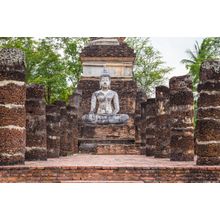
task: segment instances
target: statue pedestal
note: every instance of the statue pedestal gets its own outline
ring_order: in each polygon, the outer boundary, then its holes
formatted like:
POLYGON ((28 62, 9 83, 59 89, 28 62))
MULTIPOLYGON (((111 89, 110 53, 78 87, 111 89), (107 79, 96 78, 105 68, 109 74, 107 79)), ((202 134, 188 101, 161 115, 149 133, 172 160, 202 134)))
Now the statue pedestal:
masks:
POLYGON ((100 125, 83 124, 81 127, 81 137, 79 140, 79 150, 81 153, 104 154, 140 154, 140 148, 135 146, 135 127, 128 124, 116 125, 118 124, 100 125))

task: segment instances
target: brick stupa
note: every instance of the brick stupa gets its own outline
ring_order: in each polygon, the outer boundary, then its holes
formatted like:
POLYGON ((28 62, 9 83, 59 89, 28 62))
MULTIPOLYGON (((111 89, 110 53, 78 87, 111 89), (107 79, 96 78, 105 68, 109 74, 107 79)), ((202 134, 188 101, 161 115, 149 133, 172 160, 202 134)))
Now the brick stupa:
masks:
POLYGON ((79 115, 79 119, 85 114, 89 113, 90 109, 92 93, 100 89, 99 86, 99 78, 105 67, 111 76, 111 89, 117 92, 119 96, 120 114, 129 114, 129 120, 127 124, 121 125, 112 124, 104 125, 90 125, 80 122, 79 136, 80 134, 79 143, 79 150, 82 152, 100 154, 140 154, 140 149, 136 144, 136 134, 135 121, 137 90, 137 85, 133 78, 133 68, 135 57, 134 50, 127 45, 124 41, 125 38, 91 38, 91 40, 87 46, 81 51, 81 60, 83 67, 83 73, 77 89, 82 91, 82 98, 79 115))

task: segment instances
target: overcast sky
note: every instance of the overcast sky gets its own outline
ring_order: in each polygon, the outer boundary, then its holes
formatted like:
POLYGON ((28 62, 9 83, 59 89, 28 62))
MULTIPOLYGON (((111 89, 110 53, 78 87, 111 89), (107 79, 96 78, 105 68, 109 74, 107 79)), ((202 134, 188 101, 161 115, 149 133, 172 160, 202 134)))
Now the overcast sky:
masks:
POLYGON ((187 73, 187 70, 185 69, 185 65, 181 64, 180 62, 182 59, 187 58, 187 54, 184 52, 188 49, 192 49, 193 51, 194 47, 195 41, 199 41, 199 45, 201 43, 203 38, 194 38, 188 37, 184 38, 176 37, 164 37, 156 38, 158 37, 154 37, 150 38, 151 42, 154 47, 155 48, 160 51, 163 57, 163 59, 167 64, 167 65, 175 68, 169 76, 170 79, 173 76, 183 75, 187 73))

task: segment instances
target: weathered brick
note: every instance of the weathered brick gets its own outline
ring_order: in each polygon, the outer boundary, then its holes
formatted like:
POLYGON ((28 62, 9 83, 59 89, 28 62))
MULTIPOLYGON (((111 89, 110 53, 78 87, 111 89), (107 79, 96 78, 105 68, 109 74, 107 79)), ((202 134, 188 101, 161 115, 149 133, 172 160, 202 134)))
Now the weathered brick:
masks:
POLYGON ((25 101, 26 97, 25 78, 25 73, 24 54, 18 49, 1 49, 0 52, 0 141, 0 165, 17 164, 24 164, 24 156, 26 140, 25 117, 25 101))
POLYGON ((188 161, 194 159, 194 139, 193 135, 194 131, 193 116, 194 115, 193 110, 193 104, 192 81, 189 75, 183 75, 185 76, 172 77, 169 82, 170 88, 170 121, 171 131, 170 136, 171 134, 170 146, 171 150, 170 155, 170 159, 173 161, 188 161))

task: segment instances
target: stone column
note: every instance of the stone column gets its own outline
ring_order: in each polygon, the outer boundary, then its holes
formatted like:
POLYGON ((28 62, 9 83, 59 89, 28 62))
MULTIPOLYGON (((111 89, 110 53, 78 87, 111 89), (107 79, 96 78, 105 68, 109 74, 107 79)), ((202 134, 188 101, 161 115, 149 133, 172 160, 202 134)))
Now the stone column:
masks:
POLYGON ((151 98, 147 100, 145 108, 145 115, 146 131, 145 135, 146 143, 146 156, 154 156, 155 152, 156 142, 156 136, 155 138, 156 132, 156 108, 155 99, 153 98, 151 98))
POLYGON ((26 92, 25 83, 25 71, 24 56, 23 52, 17 49, 1 49, 0 52, 0 165, 4 165, 23 164, 25 156, 26 135, 25 122, 26 124, 25 107, 26 92))
POLYGON ((50 158, 54 158, 59 157, 60 153, 60 110, 58 106, 54 105, 47 105, 46 108, 46 112, 47 130, 47 157, 50 158))
POLYGON ((82 90, 76 89, 74 93, 69 97, 69 105, 75 108, 77 115, 79 114, 80 110, 80 106, 82 98, 82 90))
POLYGON ((40 85, 38 85, 32 84, 34 85, 29 85, 27 86, 26 95, 26 143, 25 160, 47 160, 47 144, 46 123, 46 106, 44 98, 45 92, 44 86, 40 85))
POLYGON ((78 117, 82 117, 81 105, 82 97, 82 90, 76 89, 76 90, 71 97, 70 95, 69 101, 69 105, 72 107, 71 111, 72 129, 72 145, 73 153, 78 153, 79 149, 78 148, 78 144, 79 130, 79 126, 78 117))
POLYGON ((169 83, 170 85, 170 108, 171 130, 171 143, 170 141, 171 152, 170 159, 173 161, 192 161, 194 158, 194 135, 193 137, 194 129, 193 119, 194 113, 193 104, 192 81, 189 75, 182 76, 176 77, 171 78, 169 83))
POLYGON ((169 158, 170 156, 170 129, 169 110, 169 88, 165 86, 160 86, 156 87, 156 112, 157 116, 156 137, 156 142, 155 157, 160 158, 169 158))
POLYGON ((199 95, 198 104, 197 123, 196 142, 197 156, 198 154, 197 163, 199 165, 220 165, 220 61, 204 61, 201 67, 200 76, 200 83, 198 86, 198 91, 199 95))
POLYGON ((144 101, 146 102, 142 102, 141 105, 141 118, 140 129, 141 143, 141 147, 140 145, 141 150, 141 154, 144 155, 146 154, 146 103, 148 102, 144 101))
POLYGON ((67 127, 67 138, 68 142, 67 147, 64 153, 65 156, 72 155, 74 152, 74 141, 73 126, 75 114, 74 111, 74 107, 70 106, 71 105, 67 105, 67 118, 68 122, 67 127))
MULTIPOLYGON (((147 98, 146 93, 139 88, 138 92, 137 93, 136 101, 135 116, 135 144, 136 146, 141 148, 141 155, 143 151, 142 144, 142 137, 143 123, 144 122, 142 112, 142 103, 146 102, 147 98)), ((145 147, 144 148, 145 150, 145 147)), ((145 152, 144 153, 145 155, 145 152)))
POLYGON ((73 147, 73 153, 78 153, 79 149, 78 148, 78 141, 79 133, 78 129, 79 131, 78 126, 78 116, 76 111, 75 109, 73 116, 72 130, 73 134, 73 143, 72 141, 73 147))
POLYGON ((68 148, 68 125, 67 114, 66 103, 63 101, 57 101, 56 100, 55 105, 59 107, 60 111, 60 156, 66 156, 66 152, 68 148))

